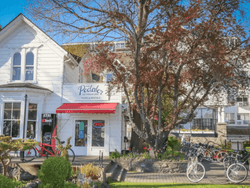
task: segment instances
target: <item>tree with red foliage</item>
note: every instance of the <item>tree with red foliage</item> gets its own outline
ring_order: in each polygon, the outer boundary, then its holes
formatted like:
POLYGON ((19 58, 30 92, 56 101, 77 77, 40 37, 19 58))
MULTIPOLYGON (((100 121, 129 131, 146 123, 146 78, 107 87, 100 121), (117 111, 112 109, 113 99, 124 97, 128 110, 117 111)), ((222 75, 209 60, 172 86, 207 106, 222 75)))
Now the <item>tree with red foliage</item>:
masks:
POLYGON ((95 49, 95 53, 90 53, 88 59, 84 62, 85 72, 94 71, 111 71, 115 75, 109 84, 125 92, 129 109, 129 119, 136 134, 144 140, 151 148, 150 153, 153 158, 158 152, 163 152, 162 148, 171 130, 180 124, 186 123, 192 120, 197 107, 204 104, 212 95, 215 104, 221 104, 225 101, 221 94, 238 89, 248 89, 249 77, 242 72, 247 68, 247 58, 249 54, 247 33, 241 22, 236 20, 238 13, 244 13, 241 8, 246 1, 240 0, 138 0, 119 1, 115 0, 97 1, 88 1, 74 0, 70 1, 58 0, 32 0, 31 11, 36 19, 43 21, 45 26, 53 27, 60 33, 68 34, 72 37, 85 37, 94 36, 101 40, 102 38, 126 39, 129 52, 123 54, 110 51, 113 42, 100 43, 95 49), (132 109, 136 109, 140 115, 143 124, 140 130, 132 120, 132 109), (159 116, 158 121, 154 120, 155 115, 159 116))

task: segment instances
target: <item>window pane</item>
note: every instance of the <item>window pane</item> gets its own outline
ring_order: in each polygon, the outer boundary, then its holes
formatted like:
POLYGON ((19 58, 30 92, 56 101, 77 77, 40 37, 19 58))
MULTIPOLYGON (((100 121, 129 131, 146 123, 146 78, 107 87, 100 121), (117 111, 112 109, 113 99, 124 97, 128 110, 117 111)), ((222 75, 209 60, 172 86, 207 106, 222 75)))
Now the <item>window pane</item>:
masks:
POLYGON ((20 80, 21 74, 21 68, 19 67, 13 67, 13 80, 20 80))
POLYGON ((34 56, 32 52, 28 52, 30 53, 27 53, 26 58, 26 65, 33 65, 34 63, 34 56))
POLYGON ((19 53, 15 53, 14 56, 13 61, 13 65, 21 65, 21 54, 19 53))
POLYGON ((11 113, 12 107, 12 103, 5 103, 4 110, 4 119, 11 119, 11 113))
POLYGON ((36 126, 36 122, 30 121, 28 121, 27 125, 27 129, 26 138, 34 139, 35 138, 36 126))
POLYGON ((100 76, 96 74, 92 74, 92 76, 93 82, 97 82, 100 81, 100 76))
POLYGON ((20 121, 12 121, 12 137, 16 137, 19 138, 20 136, 20 121))
POLYGON ((6 136, 11 136, 11 121, 4 121, 3 126, 3 134, 6 136))
POLYGON ((93 120, 92 123, 92 146, 103 147, 104 147, 104 143, 105 131, 105 121, 103 120, 93 120))
POLYGON ((86 120, 77 120, 75 123, 75 146, 79 146, 83 147, 87 146, 87 133, 88 121, 86 120))
POLYGON ((12 119, 20 119, 20 113, 21 107, 21 103, 13 103, 13 115, 12 119))
POLYGON ((112 79, 112 74, 106 74, 107 82, 111 81, 112 79))
POLYGON ((29 103, 28 116, 28 120, 36 120, 37 118, 37 104, 29 103))
POLYGON ((26 80, 33 80, 33 69, 35 68, 31 67, 26 67, 25 72, 26 70, 25 79, 26 80))

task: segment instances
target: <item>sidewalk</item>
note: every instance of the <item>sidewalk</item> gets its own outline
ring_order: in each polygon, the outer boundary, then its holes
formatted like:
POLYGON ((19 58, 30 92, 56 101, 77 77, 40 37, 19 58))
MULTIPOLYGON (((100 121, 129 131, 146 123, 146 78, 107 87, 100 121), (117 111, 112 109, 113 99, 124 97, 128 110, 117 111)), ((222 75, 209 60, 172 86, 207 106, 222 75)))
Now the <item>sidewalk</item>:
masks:
MULTIPOLYGON (((130 182, 147 183, 151 182, 174 183, 194 183, 190 181, 189 181, 187 177, 186 178, 186 173, 167 174, 165 173, 142 173, 138 172, 134 173, 132 172, 128 172, 125 179, 125 182, 130 182)), ((204 162, 203 165, 204 165, 206 170, 206 174, 203 180, 197 183, 202 184, 233 184, 233 183, 229 181, 227 177, 225 177, 222 163, 212 163, 204 162)), ((245 181, 240 184, 249 185, 250 185, 250 177, 248 177, 245 181)))

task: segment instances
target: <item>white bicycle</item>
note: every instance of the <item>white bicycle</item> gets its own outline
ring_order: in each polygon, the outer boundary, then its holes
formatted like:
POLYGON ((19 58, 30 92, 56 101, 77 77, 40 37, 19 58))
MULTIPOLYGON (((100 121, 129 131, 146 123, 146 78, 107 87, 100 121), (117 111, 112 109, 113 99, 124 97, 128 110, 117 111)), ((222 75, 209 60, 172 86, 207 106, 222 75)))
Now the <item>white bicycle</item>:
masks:
POLYGON ((197 182, 201 181, 204 177, 206 172, 205 171, 205 167, 199 162, 198 161, 198 157, 196 157, 200 154, 201 150, 200 148, 196 151, 198 152, 192 153, 192 157, 189 157, 189 160, 187 168, 187 178, 192 182, 197 182))

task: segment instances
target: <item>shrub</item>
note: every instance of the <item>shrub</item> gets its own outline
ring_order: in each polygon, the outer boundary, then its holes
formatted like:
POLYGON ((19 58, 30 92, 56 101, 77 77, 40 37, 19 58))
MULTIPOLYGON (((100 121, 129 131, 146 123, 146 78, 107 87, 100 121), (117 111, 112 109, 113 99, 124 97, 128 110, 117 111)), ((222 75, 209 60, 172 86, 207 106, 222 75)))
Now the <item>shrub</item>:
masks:
POLYGON ((62 157, 50 157, 44 161, 38 174, 38 177, 43 185, 44 186, 50 185, 51 186, 54 188, 59 188, 63 187, 64 183, 64 179, 65 180, 71 176, 71 165, 68 160, 62 157))
POLYGON ((16 180, 15 180, 8 178, 7 177, 0 174, 0 187, 3 188, 14 188, 19 187, 17 188, 22 187, 25 185, 23 183, 16 180))
POLYGON ((144 152, 143 155, 144 158, 147 159, 151 159, 151 158, 148 152, 144 152))
POLYGON ((96 165, 95 167, 92 163, 88 163, 90 164, 87 164, 83 166, 81 164, 80 170, 81 174, 85 174, 85 177, 88 177, 86 178, 91 177, 93 179, 97 179, 100 175, 101 171, 96 165))
POLYGON ((109 158, 112 159, 120 158, 121 156, 119 152, 116 151, 111 153, 109 158))
POLYGON ((180 149, 181 148, 181 144, 175 137, 171 136, 169 136, 167 143, 167 152, 170 152, 168 153, 174 155, 174 153, 175 151, 180 149))

